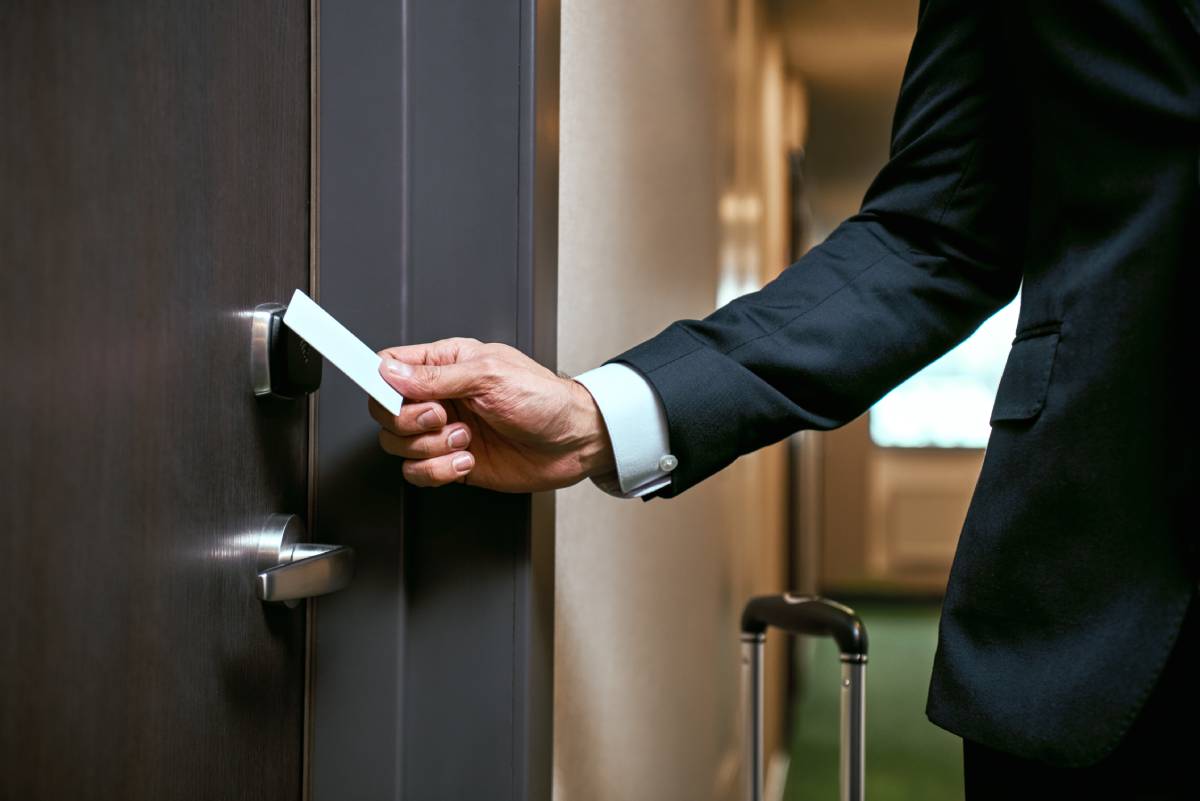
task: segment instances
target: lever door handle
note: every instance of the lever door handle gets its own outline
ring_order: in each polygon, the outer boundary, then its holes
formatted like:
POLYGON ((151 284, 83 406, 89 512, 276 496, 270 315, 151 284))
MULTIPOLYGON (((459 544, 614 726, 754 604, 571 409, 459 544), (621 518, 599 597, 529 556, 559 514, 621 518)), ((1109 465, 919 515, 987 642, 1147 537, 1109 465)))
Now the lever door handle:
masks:
POLYGON ((283 602, 294 607, 301 599, 330 593, 344 588, 349 584, 353 574, 354 551, 350 547, 302 542, 307 532, 303 522, 297 515, 270 515, 259 535, 258 568, 256 579, 256 595, 263 602, 283 602))
POLYGON ((292 548, 290 560, 257 573, 257 595, 260 600, 271 602, 287 602, 330 593, 341 589, 349 584, 353 571, 353 549, 347 547, 321 544, 300 543, 292 548))

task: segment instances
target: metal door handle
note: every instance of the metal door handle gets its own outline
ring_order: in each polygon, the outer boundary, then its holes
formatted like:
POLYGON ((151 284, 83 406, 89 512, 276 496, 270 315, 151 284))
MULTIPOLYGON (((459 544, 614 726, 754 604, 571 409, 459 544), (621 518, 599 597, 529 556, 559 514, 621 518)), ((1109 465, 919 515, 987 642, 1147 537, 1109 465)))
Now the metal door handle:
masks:
POLYGON ((334 592, 348 586, 353 574, 354 551, 350 547, 302 542, 307 532, 303 522, 298 516, 274 514, 268 518, 259 535, 258 566, 256 581, 257 598, 265 602, 283 602, 293 607, 302 599, 334 592))

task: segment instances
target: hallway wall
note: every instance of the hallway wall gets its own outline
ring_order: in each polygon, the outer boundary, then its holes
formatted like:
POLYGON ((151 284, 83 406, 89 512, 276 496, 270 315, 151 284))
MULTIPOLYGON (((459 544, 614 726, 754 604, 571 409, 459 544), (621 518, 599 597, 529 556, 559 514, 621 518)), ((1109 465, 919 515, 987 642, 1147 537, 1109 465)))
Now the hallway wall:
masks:
MULTIPOLYGON (((558 801, 735 799, 739 796, 740 749, 738 614, 751 592, 781 589, 784 569, 784 452, 773 448, 747 458, 675 500, 645 503, 611 498, 587 483, 559 493, 557 509, 554 796, 558 801)), ((601 0, 564 0, 562 14, 559 294, 559 367, 576 375, 659 331, 674 318, 703 316, 715 307, 729 226, 718 219, 723 198, 752 196, 762 209, 759 115, 757 89, 740 90, 734 76, 760 67, 736 61, 735 31, 753 39, 757 4, 750 1, 659 0, 646 4, 601 0)), ((752 264, 762 273, 763 225, 751 225, 752 264)), ((772 740, 778 742, 782 701, 770 703, 772 740)), ((775 697, 783 672, 777 668, 771 680, 775 697)), ((743 61, 757 52, 743 40, 743 61)))

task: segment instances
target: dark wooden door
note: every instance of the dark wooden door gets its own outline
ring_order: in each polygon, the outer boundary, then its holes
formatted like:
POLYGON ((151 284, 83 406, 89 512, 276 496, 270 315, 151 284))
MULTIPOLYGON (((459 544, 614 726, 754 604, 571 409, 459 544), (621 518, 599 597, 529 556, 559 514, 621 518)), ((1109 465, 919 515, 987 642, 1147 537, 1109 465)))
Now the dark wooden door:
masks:
POLYGON ((309 3, 305 2, 194 3, 181 0, 128 0, 104 3, 26 0, 0 4, 0 363, 4 370, 0 420, 0 799, 299 799, 301 790, 304 693, 303 609, 266 608, 254 596, 254 528, 265 514, 306 509, 306 403, 256 403, 249 386, 249 309, 309 284, 309 3))

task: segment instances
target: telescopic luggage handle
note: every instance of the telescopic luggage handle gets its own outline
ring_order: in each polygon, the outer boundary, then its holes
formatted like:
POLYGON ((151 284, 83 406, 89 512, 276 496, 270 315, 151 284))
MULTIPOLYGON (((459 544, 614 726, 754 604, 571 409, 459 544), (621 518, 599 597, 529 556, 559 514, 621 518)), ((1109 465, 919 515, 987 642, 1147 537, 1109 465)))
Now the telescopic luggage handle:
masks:
POLYGON ((744 672, 748 691, 748 796, 751 801, 763 801, 763 651, 767 627, 774 627, 790 633, 832 637, 838 645, 842 664, 840 740, 840 798, 844 801, 864 801, 865 682, 868 642, 865 626, 851 608, 819 597, 784 594, 751 598, 745 607, 741 621, 744 672))

